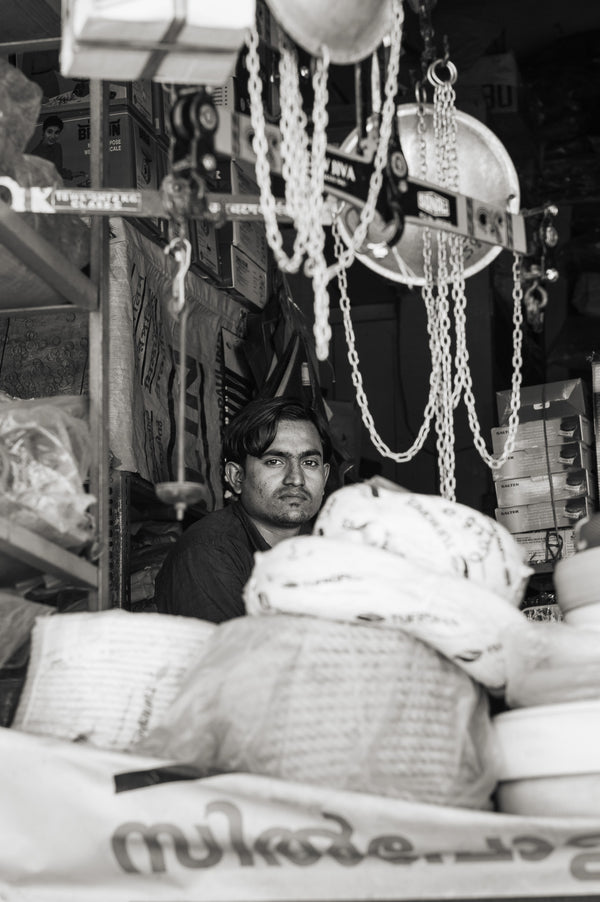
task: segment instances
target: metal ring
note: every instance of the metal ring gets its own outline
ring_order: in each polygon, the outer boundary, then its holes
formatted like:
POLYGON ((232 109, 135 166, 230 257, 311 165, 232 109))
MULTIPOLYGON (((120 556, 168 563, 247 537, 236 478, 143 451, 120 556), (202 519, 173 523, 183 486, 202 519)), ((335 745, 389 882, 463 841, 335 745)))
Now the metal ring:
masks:
POLYGON ((427 71, 427 77, 430 82, 435 85, 442 86, 446 84, 454 84, 457 79, 457 69, 455 65, 452 61, 439 58, 430 64, 427 71), (448 74, 448 78, 441 78, 436 70, 437 66, 446 70, 448 74))
POLYGON ((427 103, 426 89, 423 81, 418 81, 415 85, 415 99, 417 104, 421 107, 427 103))

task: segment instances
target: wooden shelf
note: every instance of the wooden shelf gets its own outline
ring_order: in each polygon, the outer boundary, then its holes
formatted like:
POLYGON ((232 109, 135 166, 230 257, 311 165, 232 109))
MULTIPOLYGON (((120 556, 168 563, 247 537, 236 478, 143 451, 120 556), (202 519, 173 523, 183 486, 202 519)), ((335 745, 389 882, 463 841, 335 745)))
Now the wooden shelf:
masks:
POLYGON ((18 562, 33 570, 61 577, 67 577, 72 585, 96 588, 98 582, 97 567, 87 560, 57 545, 53 542, 22 527, 7 517, 0 517, 0 552, 11 560, 18 562))

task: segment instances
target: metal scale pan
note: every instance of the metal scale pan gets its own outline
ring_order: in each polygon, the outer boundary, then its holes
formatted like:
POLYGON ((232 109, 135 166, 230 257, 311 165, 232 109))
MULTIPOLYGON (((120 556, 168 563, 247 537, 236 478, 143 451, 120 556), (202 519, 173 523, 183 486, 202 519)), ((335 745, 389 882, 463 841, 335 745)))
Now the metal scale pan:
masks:
MULTIPOLYGON (((517 173, 507 151, 497 137, 480 121, 460 111, 456 111, 457 151, 459 178, 457 189, 460 193, 517 214, 520 208, 520 189, 517 173)), ((390 280, 419 286, 425 283, 423 260, 423 227, 417 223, 407 222, 401 238, 384 257, 378 256, 383 248, 365 248, 356 257, 368 267, 390 280)), ((409 176, 421 180, 417 110, 418 104, 401 104, 397 111, 400 140, 407 162, 409 176)), ((464 274, 466 278, 485 268, 501 251, 502 247, 470 241, 466 248, 464 274)), ((423 106, 426 128, 424 136, 429 169, 424 180, 434 183, 435 145, 433 130, 433 107, 428 104, 423 106)), ((348 244, 356 227, 359 210, 349 204, 344 204, 339 221, 342 238, 348 244)), ((356 153, 357 133, 354 129, 340 146, 343 151, 356 153)), ((434 272, 436 268, 435 239, 432 243, 434 272)))

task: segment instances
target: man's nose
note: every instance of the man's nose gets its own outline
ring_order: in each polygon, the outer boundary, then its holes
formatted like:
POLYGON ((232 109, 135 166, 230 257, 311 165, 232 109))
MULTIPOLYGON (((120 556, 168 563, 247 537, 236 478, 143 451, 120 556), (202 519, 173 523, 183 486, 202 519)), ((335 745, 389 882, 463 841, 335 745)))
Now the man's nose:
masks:
POLYGON ((300 461, 290 460, 287 465, 284 480, 285 484, 303 485, 305 480, 303 470, 300 461))

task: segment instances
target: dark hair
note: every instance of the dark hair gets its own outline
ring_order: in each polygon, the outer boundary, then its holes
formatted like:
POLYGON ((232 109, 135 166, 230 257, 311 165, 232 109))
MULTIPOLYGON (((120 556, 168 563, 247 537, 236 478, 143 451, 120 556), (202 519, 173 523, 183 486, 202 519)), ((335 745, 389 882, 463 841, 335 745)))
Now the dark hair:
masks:
POLYGON ((45 131, 49 127, 53 126, 57 127, 62 131, 64 127, 63 120, 59 117, 55 115, 49 115, 43 122, 42 126, 42 130, 45 131))
POLYGON ((308 407, 299 399, 280 397, 272 399, 256 399, 248 403, 232 420, 226 427, 224 435, 224 459, 244 465, 247 455, 258 457, 262 455, 275 438, 279 423, 283 421, 307 421, 313 424, 317 430, 322 443, 324 463, 330 459, 332 449, 331 439, 322 418, 312 409, 308 407))

